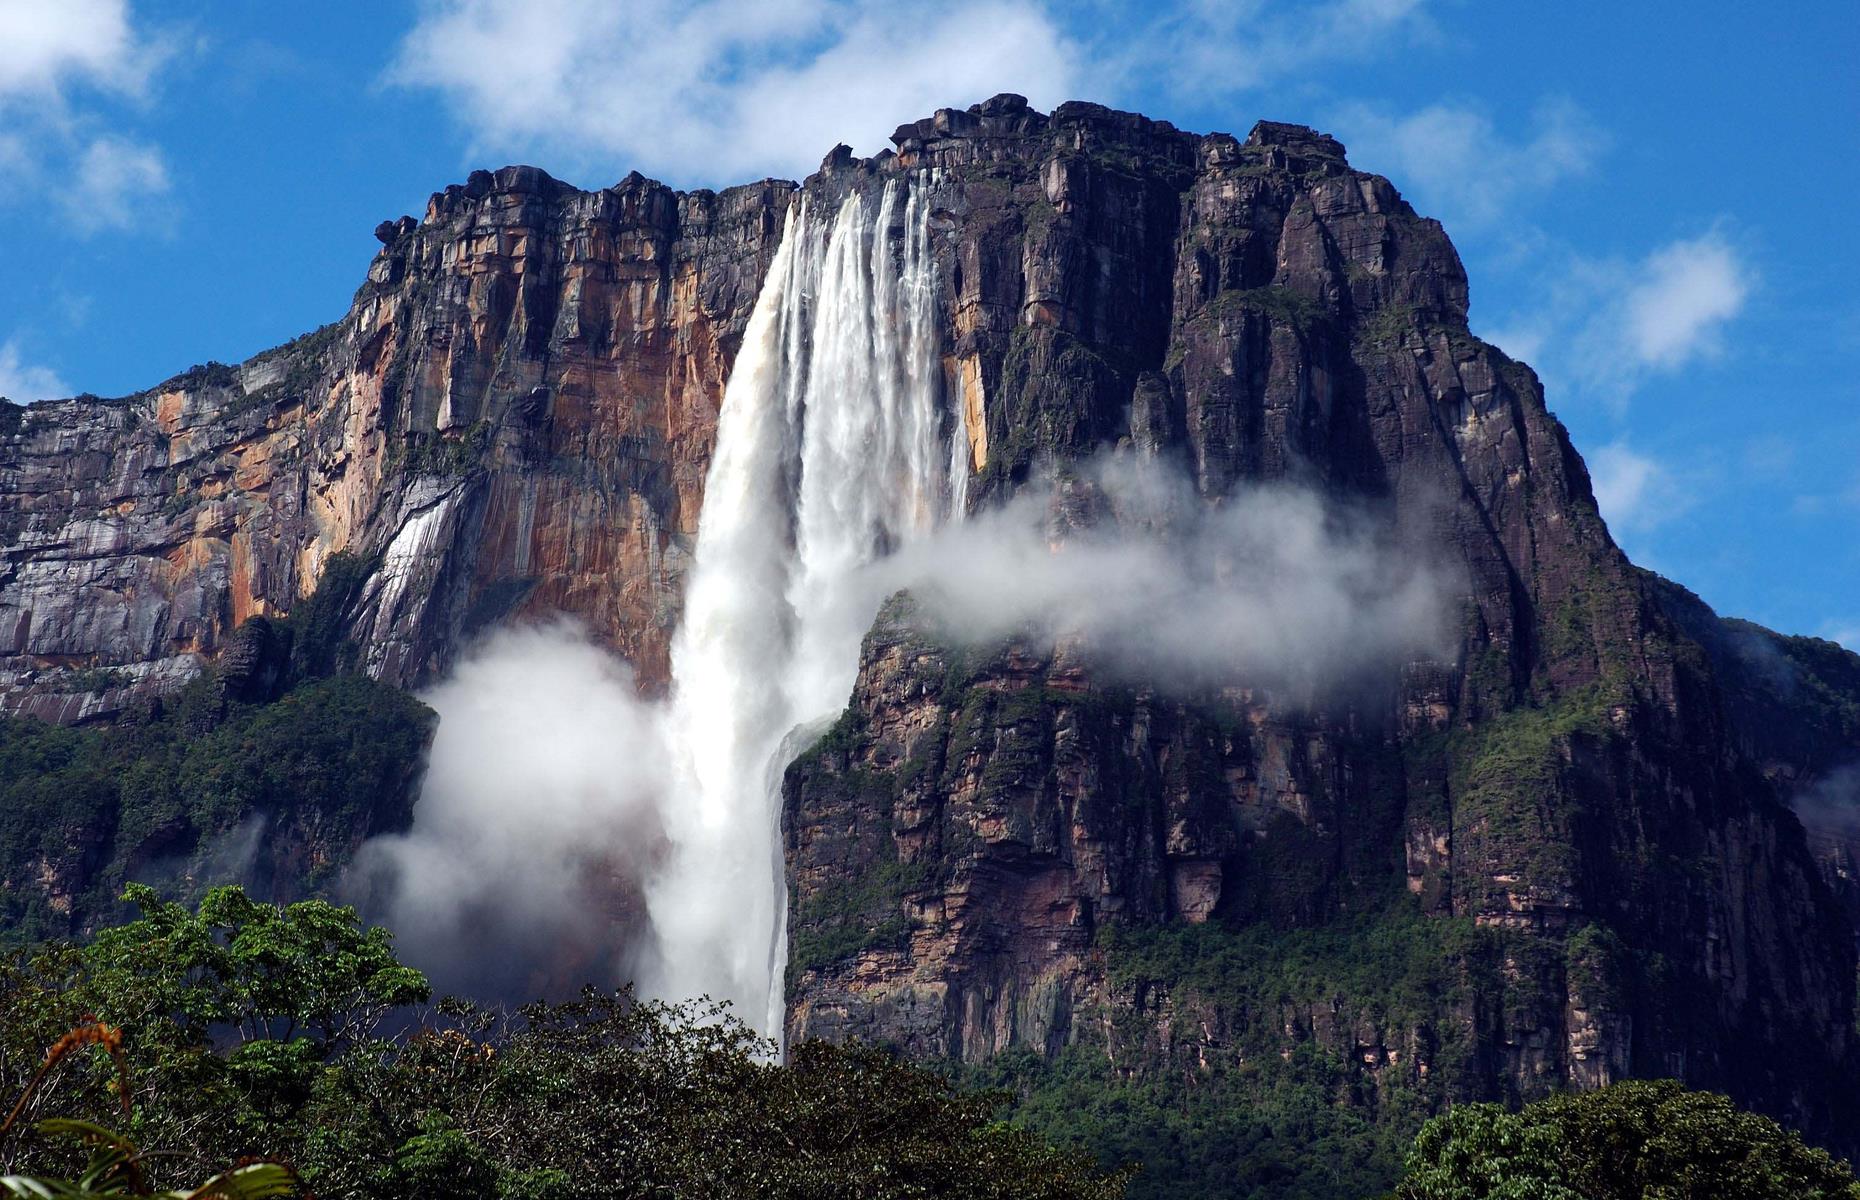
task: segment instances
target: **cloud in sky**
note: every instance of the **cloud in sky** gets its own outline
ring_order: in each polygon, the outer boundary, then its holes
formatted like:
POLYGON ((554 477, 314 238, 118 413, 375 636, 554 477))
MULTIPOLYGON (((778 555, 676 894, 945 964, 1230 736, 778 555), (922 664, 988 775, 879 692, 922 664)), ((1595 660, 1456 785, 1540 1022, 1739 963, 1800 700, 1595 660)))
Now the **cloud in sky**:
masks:
POLYGON ((135 29, 126 0, 10 0, 0 7, 0 100, 20 98, 31 100, 62 99, 74 83, 126 94, 141 94, 157 59, 146 39, 135 29))
POLYGON ((436 88, 484 152, 561 155, 614 170, 631 165, 676 179, 720 184, 808 170, 838 141, 859 140, 861 151, 874 152, 897 124, 1009 89, 1047 106, 1066 99, 1077 84, 1078 52, 1041 7, 1018 0, 962 0, 954 5, 893 7, 870 0, 651 0, 620 7, 602 0, 430 0, 402 45, 389 77, 402 84, 436 88))
POLYGON ((1621 305, 1625 340, 1636 361, 1647 369, 1669 371, 1685 365, 1692 359, 1718 352, 1721 328, 1741 311, 1752 287, 1749 269, 1720 235, 1715 232, 1691 240, 1675 242, 1654 252, 1642 264, 1621 305))
POLYGON ((69 396, 73 391, 66 382, 50 369, 24 361, 16 339, 9 339, 0 343, 0 396, 22 404, 37 400, 69 396))
POLYGON ((1723 353, 1726 330, 1743 311, 1760 280, 1756 268, 1721 229, 1713 229, 1694 237, 1674 239, 1633 260, 1566 253, 1541 257, 1542 301, 1536 311, 1512 314, 1495 327, 1479 329, 1483 337, 1538 368, 1553 395, 1581 394, 1621 411, 1637 389, 1655 377, 1673 374, 1723 353))
POLYGON ((82 233, 133 229, 159 215, 171 185, 164 157, 155 147, 110 133, 93 138, 77 157, 73 179, 61 196, 61 203, 76 228, 82 233))
POLYGON ((1519 210, 1567 180, 1587 174, 1609 141, 1582 109, 1566 100, 1553 100, 1540 105, 1525 136, 1509 136, 1499 130, 1487 113, 1472 105, 1438 103, 1404 115, 1365 105, 1350 105, 1335 113, 1332 122, 1357 166, 1390 176, 1422 211, 1441 218, 1451 232, 1486 231, 1503 224, 1515 235, 1519 210))
POLYGON ((604 0, 426 0, 388 73, 394 83, 437 90, 482 153, 536 156, 615 174, 634 167, 680 182, 722 185, 764 174, 802 175, 842 140, 864 154, 878 151, 897 124, 1005 91, 1021 92, 1042 109, 1078 97, 1119 103, 1145 89, 1187 104, 1217 100, 1285 78, 1318 62, 1356 58, 1428 29, 1424 0, 1246 0, 1236 3, 1193 0, 1136 14, 1109 3, 1067 7, 1043 0, 964 0, 887 4, 874 0, 646 0, 623 9, 604 0))
POLYGON ((1587 457, 1596 502, 1615 535, 1647 531, 1683 513, 1691 505, 1691 489, 1684 487, 1675 472, 1659 460, 1633 449, 1626 440, 1620 440, 1601 447, 1587 457))
POLYGON ((1092 81, 1112 97, 1126 95, 1137 83, 1189 104, 1218 101, 1272 84, 1318 63, 1357 60, 1434 32, 1425 0, 1321 0, 1315 3, 1286 3, 1279 0, 1190 0, 1168 8, 1145 7, 1132 18, 1119 8, 1094 7, 1090 24, 1101 32, 1090 43, 1092 81))
POLYGON ((124 114, 146 103, 152 74, 173 54, 171 41, 139 24, 126 0, 8 0, 0 5, 0 121, 9 127, 0 137, 0 201, 25 201, 50 192, 73 230, 82 235, 137 228, 162 212, 161 200, 170 189, 169 171, 160 148, 123 130, 124 114))
POLYGON ((1671 374, 1722 352, 1725 327, 1741 312, 1756 283, 1756 271, 1720 231, 1713 230, 1694 238, 1676 240, 1653 250, 1635 263, 1580 261, 1569 271, 1562 299, 1566 318, 1573 324, 1563 340, 1573 361, 1565 367, 1582 386, 1618 407, 1651 376, 1671 374))

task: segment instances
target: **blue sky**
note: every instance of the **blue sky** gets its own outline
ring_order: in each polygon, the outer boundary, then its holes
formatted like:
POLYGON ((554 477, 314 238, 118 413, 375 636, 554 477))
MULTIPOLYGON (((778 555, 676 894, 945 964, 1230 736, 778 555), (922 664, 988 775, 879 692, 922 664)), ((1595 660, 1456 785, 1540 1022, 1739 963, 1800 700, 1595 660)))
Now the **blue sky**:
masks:
POLYGON ((1723 612, 1860 645, 1860 237, 1850 213, 1860 176, 1860 4, 1534 4, 1437 0, 1254 0, 1146 5, 997 0, 888 5, 875 0, 402 0, 281 6, 237 0, 0 0, 0 238, 8 267, 0 304, 0 395, 125 394, 208 358, 235 361, 340 316, 372 257, 377 220, 421 211, 427 194, 479 167, 530 161, 582 186, 604 186, 635 168, 683 187, 809 172, 836 140, 874 153, 896 123, 1011 89, 1043 106, 1078 97, 1140 110, 1190 129, 1244 131, 1259 117, 1310 123, 1339 135, 1357 165, 1388 174, 1418 208, 1445 221, 1472 275, 1474 329, 1536 366, 1592 468, 1611 527, 1636 559, 1693 587, 1723 612))

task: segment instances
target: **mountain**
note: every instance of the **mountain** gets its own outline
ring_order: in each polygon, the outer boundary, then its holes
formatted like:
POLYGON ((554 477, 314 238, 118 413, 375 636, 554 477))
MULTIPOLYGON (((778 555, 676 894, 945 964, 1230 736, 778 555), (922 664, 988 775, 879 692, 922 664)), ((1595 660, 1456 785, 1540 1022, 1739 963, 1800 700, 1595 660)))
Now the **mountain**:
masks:
POLYGON ((1194 685, 1106 669, 1089 647, 1010 635, 965 641, 898 596, 868 632, 846 715, 788 769, 782 795, 789 905, 788 1034, 881 1040, 1023 1092, 1026 1120, 1151 1164, 1149 1194, 1348 1195, 1386 1185, 1393 1148, 1422 1114, 1465 1097, 1519 1099, 1646 1074, 1724 1090, 1845 1152, 1854 1151, 1855 890, 1840 780, 1860 755, 1860 656, 1715 616, 1698 598, 1631 565, 1607 533, 1583 465, 1529 368, 1469 334, 1467 277, 1445 232, 1314 130, 1262 121, 1243 141, 1077 103, 1043 114, 1007 95, 904 126, 875 160, 836 149, 809 180, 682 194, 637 176, 585 193, 525 166, 478 174, 377 233, 384 246, 342 321, 234 368, 210 363, 122 401, 83 398, 0 411, 0 700, 8 711, 69 723, 124 719, 225 654, 249 619, 297 610, 335 560, 362 564, 339 621, 367 675, 402 688, 435 680, 474 633, 500 621, 567 611, 664 689, 722 393, 792 203, 830 208, 912 176, 937 180, 931 229, 946 397, 966 436, 972 513, 1062 478, 1061 521, 1089 525, 1104 499, 1076 466, 1109 449, 1178 468, 1210 506, 1278 485, 1317 491, 1454 580, 1449 646, 1313 700, 1236 679, 1194 685), (1813 797, 1813 839, 1790 807, 1813 797))

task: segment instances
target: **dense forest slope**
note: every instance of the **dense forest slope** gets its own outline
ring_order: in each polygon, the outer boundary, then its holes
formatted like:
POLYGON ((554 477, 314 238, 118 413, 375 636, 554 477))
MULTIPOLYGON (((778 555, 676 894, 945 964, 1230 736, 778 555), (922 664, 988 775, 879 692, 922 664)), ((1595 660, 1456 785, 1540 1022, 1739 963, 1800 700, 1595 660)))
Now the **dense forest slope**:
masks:
MULTIPOLYGON (((1024 1089, 1030 1121, 1171 1167, 1187 1195, 1248 1165, 1267 1194, 1335 1194, 1387 1184, 1393 1146, 1450 1097, 1521 1099, 1644 1073, 1723 1089, 1847 1151, 1860 1142, 1851 1110, 1856 934, 1838 783, 1860 754, 1860 657, 1719 618, 1689 593, 1632 567, 1607 534, 1583 466, 1530 369, 1468 333, 1466 276, 1443 230, 1311 129, 1261 122, 1244 141, 1075 103, 1044 115, 1007 96, 904 126, 876 160, 836 150, 809 181, 681 194, 637 177, 583 193, 528 167, 479 174, 379 233, 384 245, 347 317, 236 368, 209 364, 136 396, 0 409, 0 699, 8 710, 69 724, 134 714, 224 652, 248 618, 292 612, 342 550, 368 566, 339 620, 367 674, 395 686, 430 682, 476 629, 512 616, 572 612, 661 687, 722 388, 786 211, 930 170, 947 401, 967 414, 975 508, 1105 449, 1179 466, 1211 505, 1260 483, 1296 483, 1364 515, 1390 544, 1446 564, 1457 583, 1450 653, 1395 667, 1314 705, 1234 679, 1196 690, 1097 670, 1089 646, 954 645, 899 599, 871 630, 847 716, 788 772, 784 812, 791 886, 790 1034, 880 1039, 1024 1089), (1816 797, 1814 850, 1789 802, 1816 797)), ((1101 504, 1081 475, 1054 520, 1088 526, 1101 504)))

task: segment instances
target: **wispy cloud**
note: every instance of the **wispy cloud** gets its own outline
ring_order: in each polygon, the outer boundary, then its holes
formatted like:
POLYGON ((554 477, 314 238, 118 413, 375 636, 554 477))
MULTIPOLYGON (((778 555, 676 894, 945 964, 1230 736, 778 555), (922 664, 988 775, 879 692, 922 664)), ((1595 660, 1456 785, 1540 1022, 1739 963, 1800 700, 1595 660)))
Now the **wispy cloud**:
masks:
POLYGON ((1012 89, 1046 106, 1068 98, 1078 79, 1077 51, 1042 7, 1026 0, 962 0, 952 5, 886 5, 873 0, 650 0, 621 7, 602 0, 430 0, 402 44, 389 78, 401 84, 438 89, 482 153, 535 155, 614 173, 633 166, 682 182, 731 183, 765 173, 794 174, 810 169, 838 141, 875 152, 899 123, 1012 89))
POLYGON ((157 46, 136 29, 126 0, 10 0, 0 7, 0 99, 63 100, 74 84, 130 95, 141 94, 160 57, 157 46))
POLYGON ((1352 164, 1390 176, 1420 209, 1439 218, 1455 233, 1486 233, 1501 225, 1516 238, 1522 213, 1565 181, 1588 174, 1610 141, 1583 110, 1567 100, 1555 99, 1540 104, 1529 131, 1513 136, 1500 130, 1486 111, 1472 104, 1437 103, 1404 115, 1366 105, 1349 105, 1334 113, 1331 123, 1351 151, 1352 164))
POLYGON ((1021 92, 1042 109, 1076 97, 1120 104, 1143 94, 1189 106, 1220 101, 1292 78, 1318 64, 1362 58, 1430 35, 1425 0, 1198 0, 1141 8, 1102 2, 1068 6, 1049 0, 917 0, 888 4, 875 0, 648 0, 622 7, 603 0, 425 0, 387 75, 396 84, 437 90, 466 131, 475 153, 528 157, 616 174, 635 167, 680 182, 724 185, 765 173, 796 175, 811 170, 836 142, 874 153, 898 124, 1006 91, 1021 92))
POLYGON ((1622 411, 1634 393, 1650 380, 1674 374, 1723 354, 1726 334, 1760 283, 1756 268, 1721 228, 1692 237, 1675 239, 1634 260, 1590 257, 1571 252, 1540 255, 1536 269, 1544 281, 1537 309, 1511 314, 1480 333, 1509 353, 1534 363, 1556 395, 1578 394, 1622 411))
POLYGON ((73 393, 66 382, 51 369, 24 361, 16 338, 0 342, 0 397, 19 403, 28 403, 37 400, 68 396, 73 393))
POLYGON ((1752 287, 1749 269, 1722 236, 1715 232, 1659 248, 1638 266, 1637 278, 1623 298, 1620 314, 1623 340, 1637 365, 1648 370, 1672 371, 1700 357, 1718 353, 1723 326, 1741 311, 1752 287))
POLYGON ((1675 471, 1660 460, 1632 448, 1626 440, 1606 444, 1587 457, 1597 504, 1615 536, 1644 533, 1678 516, 1693 506, 1695 490, 1684 486, 1675 471))
POLYGON ((1267 87, 1320 64, 1361 60, 1434 35, 1425 0, 1322 0, 1300 3, 1283 0, 1192 0, 1167 6, 1128 7, 1102 4, 1086 10, 1092 17, 1081 24, 1091 28, 1089 72, 1095 85, 1110 95, 1122 95, 1139 85, 1179 103, 1208 104, 1267 87))
POLYGON ((0 137, 0 201, 31 203, 45 193, 55 195, 68 228, 81 235, 138 228, 165 211, 161 201, 170 188, 169 172, 161 148, 126 131, 125 124, 148 100, 151 78, 173 54, 173 41, 138 22, 127 0, 9 0, 0 6, 0 119, 9 127, 0 137))
POLYGON ((73 224, 84 234, 113 229, 128 230, 158 218, 171 185, 165 160, 157 148, 112 134, 94 138, 77 158, 73 180, 60 199, 73 224))

